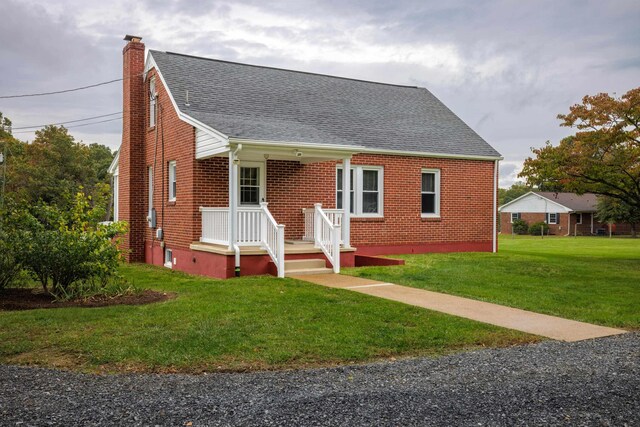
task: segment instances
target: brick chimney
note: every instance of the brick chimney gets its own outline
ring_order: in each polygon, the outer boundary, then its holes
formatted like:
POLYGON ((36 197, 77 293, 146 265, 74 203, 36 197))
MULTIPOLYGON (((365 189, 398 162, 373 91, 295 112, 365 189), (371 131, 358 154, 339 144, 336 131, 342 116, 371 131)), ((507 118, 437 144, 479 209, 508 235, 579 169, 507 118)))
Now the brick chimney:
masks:
POLYGON ((127 43, 123 50, 123 125, 122 140, 119 157, 119 219, 129 222, 129 231, 124 240, 123 249, 128 250, 127 261, 132 262, 144 262, 144 233, 146 225, 145 198, 145 168, 144 145, 145 113, 146 109, 144 84, 142 75, 145 63, 145 46, 141 41, 141 37, 127 35, 124 39, 127 43))

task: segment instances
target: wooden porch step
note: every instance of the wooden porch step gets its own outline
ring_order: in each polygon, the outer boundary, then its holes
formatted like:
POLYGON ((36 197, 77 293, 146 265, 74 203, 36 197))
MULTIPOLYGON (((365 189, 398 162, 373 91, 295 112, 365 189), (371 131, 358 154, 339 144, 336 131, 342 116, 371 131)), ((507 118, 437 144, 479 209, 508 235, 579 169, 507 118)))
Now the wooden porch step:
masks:
POLYGON ((324 259, 301 259, 299 260, 285 260, 285 276, 292 275, 317 274, 329 274, 334 271, 330 268, 326 268, 326 263, 324 259))

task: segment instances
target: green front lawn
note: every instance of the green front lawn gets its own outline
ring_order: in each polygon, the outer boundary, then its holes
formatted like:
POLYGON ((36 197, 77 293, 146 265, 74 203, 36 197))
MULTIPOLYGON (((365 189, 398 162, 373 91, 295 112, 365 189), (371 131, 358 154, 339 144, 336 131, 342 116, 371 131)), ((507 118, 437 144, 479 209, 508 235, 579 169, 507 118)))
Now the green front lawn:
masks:
POLYGON ((438 291, 603 325, 633 329, 640 329, 640 239, 592 237, 552 237, 544 238, 525 236, 501 236, 498 254, 485 253, 424 254, 398 256, 407 261, 405 266, 348 269, 343 273, 389 282, 438 291))
POLYGON ((480 346, 500 346, 536 341, 537 337, 343 290, 331 289, 290 279, 282 280, 270 277, 249 277, 222 281, 192 276, 144 265, 130 265, 122 268, 123 273, 138 286, 179 293, 175 300, 143 306, 116 306, 100 308, 64 308, 0 313, 0 363, 35 364, 93 371, 172 371, 195 372, 203 371, 288 368, 364 361, 391 357, 421 355, 438 355, 480 346))

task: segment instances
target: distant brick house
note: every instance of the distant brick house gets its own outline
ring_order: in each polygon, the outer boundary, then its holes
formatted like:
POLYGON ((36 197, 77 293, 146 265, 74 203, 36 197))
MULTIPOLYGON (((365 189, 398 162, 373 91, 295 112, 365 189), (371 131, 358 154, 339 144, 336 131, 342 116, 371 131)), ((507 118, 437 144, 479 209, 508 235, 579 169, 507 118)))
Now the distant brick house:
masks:
POLYGON ((501 232, 507 234, 511 234, 513 221, 520 219, 526 221, 529 225, 539 222, 546 222, 549 227, 549 233, 556 235, 585 235, 608 234, 631 234, 631 228, 629 224, 608 224, 599 222, 595 217, 597 202, 597 195, 589 193, 578 195, 573 193, 537 192, 530 192, 518 198, 499 207, 500 216, 501 232))
POLYGON ((380 254, 496 250, 497 184, 499 154, 426 89, 228 62, 152 50, 145 56, 145 47, 138 37, 127 36, 124 51, 123 137, 118 156, 112 165, 117 218, 131 224, 125 243, 129 261, 150 263, 217 277, 270 273, 282 276, 302 268, 339 271, 340 267, 375 262, 369 257, 380 254))

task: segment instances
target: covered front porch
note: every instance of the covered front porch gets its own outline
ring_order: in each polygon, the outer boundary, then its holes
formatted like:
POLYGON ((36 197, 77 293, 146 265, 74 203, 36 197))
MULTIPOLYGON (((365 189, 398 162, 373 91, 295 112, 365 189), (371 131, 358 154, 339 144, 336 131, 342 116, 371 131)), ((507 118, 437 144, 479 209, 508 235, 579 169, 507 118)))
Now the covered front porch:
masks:
POLYGON ((353 149, 330 150, 311 147, 284 147, 280 144, 243 142, 230 145, 229 151, 217 153, 215 157, 226 157, 228 170, 228 206, 199 206, 201 224, 200 237, 190 247, 194 250, 235 257, 236 275, 240 270, 240 266, 256 260, 250 256, 267 254, 275 267, 274 275, 285 277, 285 257, 287 262, 298 257, 325 259, 333 272, 340 272, 341 253, 353 252, 350 243, 350 218, 342 212, 349 212, 351 201, 349 196, 351 187, 350 163, 353 149), (342 173, 341 188, 336 192, 336 176, 339 169, 342 173), (314 199, 314 187, 324 187, 322 195, 314 199), (341 195, 337 201, 336 193, 341 195))

